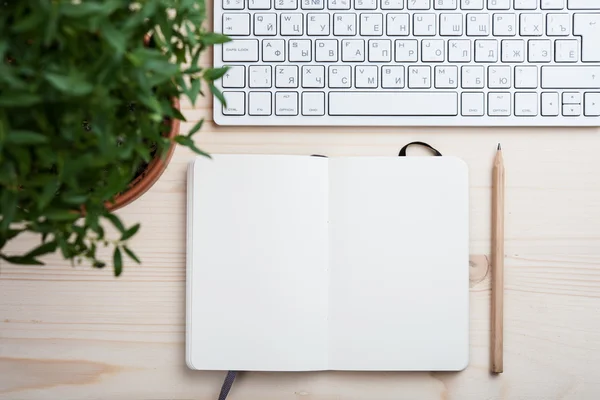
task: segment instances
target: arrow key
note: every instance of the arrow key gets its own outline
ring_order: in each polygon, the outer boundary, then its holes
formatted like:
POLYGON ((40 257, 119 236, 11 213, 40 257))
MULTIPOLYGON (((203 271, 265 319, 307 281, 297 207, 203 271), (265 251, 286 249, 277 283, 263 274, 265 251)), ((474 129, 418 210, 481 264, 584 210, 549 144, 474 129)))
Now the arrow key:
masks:
POLYGON ((572 117, 580 116, 581 114, 581 105, 576 105, 573 104, 569 105, 563 105, 563 116, 572 117))
POLYGON ((542 93, 541 110, 542 116, 558 116, 560 110, 559 97, 559 93, 553 92, 546 92, 542 93))
POLYGON ((596 117, 600 116, 600 92, 598 93, 585 93, 585 101, 584 106, 585 104, 584 115, 587 116, 596 117))

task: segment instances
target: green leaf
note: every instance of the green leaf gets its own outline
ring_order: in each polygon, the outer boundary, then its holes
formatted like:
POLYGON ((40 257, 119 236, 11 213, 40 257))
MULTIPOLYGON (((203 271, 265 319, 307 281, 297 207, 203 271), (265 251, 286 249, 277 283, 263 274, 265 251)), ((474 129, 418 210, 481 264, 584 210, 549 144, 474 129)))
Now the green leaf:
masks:
POLYGON ((117 277, 121 275, 122 271, 122 256, 119 247, 116 247, 113 254, 114 275, 117 277))
POLYGON ((28 252, 24 257, 29 258, 34 258, 45 255, 46 254, 55 252, 57 248, 58 244, 56 240, 53 240, 42 244, 36 248, 28 252))
POLYGON ((79 18, 94 14, 98 14, 103 12, 104 10, 102 3, 88 2, 82 2, 75 4, 65 3, 61 3, 61 9, 60 7, 61 14, 70 17, 79 18))
POLYGON ((80 206, 84 204, 88 200, 89 196, 87 195, 73 193, 69 194, 66 193, 61 195, 61 197, 62 201, 68 204, 76 206, 80 206))
POLYGON ((205 70, 203 75, 205 79, 209 81, 213 81, 218 79, 225 75, 226 73, 229 69, 229 67, 223 67, 219 68, 210 68, 205 70))
POLYGON ((137 257, 135 253, 126 246, 123 246, 123 249, 128 256, 138 264, 141 264, 141 262, 139 258, 137 257))
POLYGON ((1 258, 8 262, 13 264, 26 265, 44 265, 44 263, 36 259, 31 257, 21 256, 5 256, 7 255, 0 254, 0 258, 1 258))
POLYGON ((40 133, 26 130, 11 130, 8 134, 6 139, 7 143, 22 145, 34 145, 46 143, 50 140, 48 137, 40 133))
POLYGON ((207 33, 203 35, 202 35, 201 39, 202 43, 206 46, 211 46, 217 44, 222 44, 231 41, 231 38, 230 38, 225 35, 217 33, 214 33, 210 32, 212 33, 207 33))
POLYGON ((38 211, 40 211, 47 207, 56 195, 58 189, 58 185, 57 180, 53 178, 45 184, 40 195, 38 199, 37 204, 38 211))
POLYGON ((174 139, 177 143, 187 147, 197 154, 208 158, 212 157, 207 153, 197 148, 194 142, 190 137, 181 135, 177 135, 174 139))
POLYGON ((13 221, 17 210, 17 205, 18 195, 17 193, 4 188, 3 189, 0 198, 1 211, 0 215, 2 219, 0 223, 0 232, 5 232, 9 230, 10 225, 13 221))
POLYGON ((122 234, 124 234, 126 230, 120 219, 117 215, 111 213, 107 213, 107 214, 103 216, 108 219, 118 231, 122 234))
POLYGON ((98 261, 98 260, 93 263, 93 267, 96 268, 101 269, 105 267, 106 265, 106 263, 101 261, 98 261))
POLYGON ((125 52, 127 39, 125 35, 108 22, 105 22, 101 27, 101 33, 104 37, 108 43, 116 52, 119 57, 125 52))
POLYGON ((224 107, 227 107, 225 98, 221 91, 211 82, 208 83, 211 92, 220 102, 224 107))
POLYGON ((41 96, 35 94, 19 92, 7 92, 0 95, 0 107, 14 108, 23 107, 27 107, 32 106, 41 102, 42 100, 41 96))
POLYGON ((70 94, 76 96, 82 96, 91 93, 93 89, 93 85, 86 81, 80 76, 74 75, 61 75, 53 73, 47 72, 43 75, 49 83, 57 89, 67 94, 70 94))
POLYGON ((138 231, 140 227, 140 223, 136 224, 127 230, 123 233, 120 240, 123 241, 125 241, 134 236, 138 231))
POLYGON ((44 214, 48 220, 57 221, 73 221, 79 218, 81 215, 80 213, 73 211, 64 210, 58 209, 52 209, 45 212, 44 214))
POLYGON ((201 119, 200 121, 195 124, 189 132, 187 136, 188 137, 190 138, 202 128, 204 121, 204 119, 201 119))

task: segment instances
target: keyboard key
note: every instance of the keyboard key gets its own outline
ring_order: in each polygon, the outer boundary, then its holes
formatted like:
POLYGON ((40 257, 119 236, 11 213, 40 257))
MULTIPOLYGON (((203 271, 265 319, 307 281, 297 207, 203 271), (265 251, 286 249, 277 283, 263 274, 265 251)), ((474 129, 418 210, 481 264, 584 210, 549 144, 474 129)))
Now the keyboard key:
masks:
POLYGON ((488 36, 490 33, 490 15, 486 13, 477 14, 473 13, 467 15, 467 36, 488 36))
POLYGON ((487 8, 490 10, 506 10, 510 9, 512 0, 487 0, 487 8))
POLYGON ((297 0, 275 0, 275 9, 282 10, 296 10, 298 7, 297 0))
POLYGON ((302 9, 315 10, 320 10, 324 9, 324 1, 326 0, 301 0, 301 7, 302 9))
POLYGON ((316 40, 315 49, 315 60, 318 62, 338 62, 338 41, 334 39, 325 39, 323 40, 316 40))
POLYGON ((484 0, 461 0, 461 9, 466 10, 482 10, 484 5, 484 0))
POLYGON ((233 40, 222 45, 222 57, 224 62, 258 62, 258 40, 254 39, 241 39, 239 40, 233 40))
POLYGON ((581 61, 586 62, 596 62, 600 61, 600 47, 598 43, 598 38, 600 38, 600 14, 582 14, 578 13, 574 15, 574 34, 582 37, 582 50, 581 61))
POLYGON ((277 34, 277 15, 274 13, 255 13, 254 16, 254 36, 273 36, 277 34))
POLYGON ((408 36, 410 32, 409 29, 410 18, 408 14, 402 14, 388 13, 387 16, 386 32, 388 36, 408 36))
POLYGON ((434 0, 434 9, 439 10, 456 10, 458 6, 458 1, 460 0, 434 0))
POLYGON ((422 43, 421 62, 441 62, 445 61, 445 40, 436 39, 434 40, 423 40, 422 43))
POLYGON ((435 75, 434 84, 436 88, 449 89, 454 89, 458 87, 458 67, 454 66, 435 66, 435 75))
POLYGON ((264 62, 283 62, 285 59, 285 41, 282 39, 263 39, 262 42, 262 54, 264 62))
POLYGON ((546 19, 546 34, 549 36, 569 36, 570 32, 571 20, 571 16, 568 14, 554 14, 548 13, 546 19))
POLYGON ((584 107, 585 105, 584 114, 586 116, 594 116, 592 117, 600 116, 600 93, 585 93, 584 98, 584 107))
POLYGON ((541 100, 541 104, 542 116, 558 116, 560 111, 559 93, 553 92, 546 92, 542 93, 541 100))
POLYGON ((577 40, 555 40, 555 61, 559 63, 576 63, 579 59, 579 44, 577 40))
POLYGON ((297 13, 282 13, 280 20, 280 34, 283 36, 301 36, 303 33, 303 14, 297 13))
POLYGON ((482 66, 464 66, 461 71, 461 75, 462 87, 468 89, 480 88, 484 88, 484 84, 485 68, 482 66))
POLYGON ((413 14, 413 36, 436 36, 436 14, 413 14))
POLYGON ((520 36, 541 36, 543 33, 543 24, 544 18, 543 14, 539 13, 524 13, 520 15, 520 36))
POLYGON ((368 58, 370 62, 390 62, 392 58, 391 56, 392 52, 392 45, 391 40, 377 40, 373 39, 369 40, 368 49, 368 58))
POLYGON ((254 116, 267 116, 272 114, 271 106, 271 101, 272 101, 270 92, 250 92, 248 95, 248 100, 249 104, 248 109, 248 114, 254 116))
POLYGON ((560 10, 564 9, 565 5, 565 0, 542 0, 541 3, 541 9, 546 10, 560 10))
POLYGON ((490 66, 488 69, 488 87, 492 89, 507 89, 511 88, 511 66, 490 66))
POLYGON ((574 10, 600 10, 600 3, 596 0, 567 0, 568 4, 567 8, 574 10))
POLYGON ((264 65, 260 66, 249 66, 249 88, 270 88, 272 85, 272 67, 269 65, 264 65))
POLYGON ((540 62, 547 63, 552 61, 552 42, 549 40, 529 40, 528 45, 529 49, 528 54, 528 58, 529 62, 540 62))
POLYGON ((408 4, 407 3, 407 8, 411 10, 429 10, 431 7, 431 0, 407 0, 408 4))
POLYGON ((328 0, 328 9, 333 10, 349 10, 350 8, 350 0, 328 0))
POLYGON ((223 9, 226 10, 243 10, 244 8, 244 0, 223 0, 223 9))
POLYGON ((378 84, 378 66, 355 66, 355 88, 377 88, 378 84))
POLYGON ((271 0, 248 0, 248 8, 252 10, 267 10, 271 8, 271 0))
POLYGON ((541 70, 542 78, 542 88, 553 89, 600 89, 600 66, 543 66, 541 70))
POLYGON ((414 62, 418 61, 418 40, 395 40, 395 62, 414 62))
POLYGON ((300 39, 296 40, 289 40, 288 60, 294 62, 308 62, 312 61, 312 41, 307 39, 300 39))
POLYGON ((226 101, 227 107, 223 106, 222 111, 224 115, 235 115, 239 116, 245 114, 245 93, 243 92, 224 91, 223 94, 226 101))
POLYGON ((451 14, 448 13, 440 15, 440 36, 463 36, 463 15, 455 13, 451 14))
POLYGON ((502 13, 498 13, 493 15, 493 36, 514 36, 517 34, 516 21, 516 14, 502 13))
POLYGON ((302 115, 311 116, 321 116, 325 115, 325 92, 303 92, 302 95, 302 115))
POLYGON ((514 0, 514 8, 517 10, 535 10, 539 1, 540 0, 514 0))
POLYGON ((484 93, 462 93, 461 100, 461 114, 464 116, 484 116, 484 93))
POLYGON ((316 65, 306 65, 302 67, 302 88, 325 88, 325 67, 316 65))
POLYGON ((351 88, 351 67, 348 65, 345 66, 330 66, 328 70, 328 80, 330 88, 351 88))
POLYGON ((576 117, 581 115, 581 105, 563 105, 563 116, 572 117, 576 117))
POLYGON ((501 56, 502 62, 509 63, 520 63, 525 61, 525 40, 502 40, 502 54, 501 56))
POLYGON ((538 115, 538 93, 528 93, 516 92, 515 95, 515 116, 530 116, 530 117, 538 115))
POLYGON ((298 66, 288 65, 279 65, 275 67, 275 86, 278 88, 297 88, 299 84, 298 71, 299 70, 298 66))
POLYGON ((382 66, 382 88, 390 89, 397 88, 397 89, 405 87, 405 77, 404 79, 405 70, 404 66, 382 66))
POLYGON ((245 66, 235 66, 229 67, 229 69, 225 74, 221 80, 223 88, 241 88, 245 87, 245 66))
POLYGON ((330 32, 329 14, 325 13, 309 13, 307 17, 308 21, 307 26, 307 34, 310 36, 329 36, 330 32))
POLYGON ((538 87, 538 68, 535 66, 516 66, 515 69, 515 76, 514 78, 515 88, 522 88, 533 89, 538 87))
POLYGON ((250 14, 246 13, 223 13, 223 31, 226 35, 231 36, 245 36, 250 35, 250 14))
POLYGON ((365 44, 363 39, 344 39, 341 44, 342 48, 342 61, 347 62, 361 62, 365 60, 365 44))
POLYGON ((483 63, 494 63, 498 61, 498 40, 475 40, 475 61, 483 63))
POLYGON ((372 91, 368 92, 360 91, 343 92, 329 92, 329 115, 350 116, 367 116, 371 115, 388 116, 455 116, 458 112, 458 94, 453 92, 404 92, 372 91))
POLYGON ((419 88, 431 88, 431 66, 412 66, 408 68, 408 87, 412 89, 419 88))
POLYGON ((278 115, 293 116, 298 115, 298 92, 275 92, 275 114, 278 115))
POLYGON ((384 10, 398 10, 403 9, 404 5, 404 0, 381 0, 381 9, 384 10))
POLYGON ((563 104, 581 104, 581 94, 578 92, 564 92, 562 96, 563 101, 563 104))
POLYGON ((449 54, 448 58, 450 62, 466 63, 471 61, 471 41, 464 39, 457 40, 449 40, 449 54))
POLYGON ((356 14, 346 13, 335 13, 333 19, 334 17, 334 36, 355 36, 357 31, 356 28, 356 14))
POLYGON ((362 13, 360 16, 360 35, 365 36, 382 36, 383 32, 383 14, 362 13))
POLYGON ((498 93, 490 92, 488 95, 488 116, 511 116, 511 94, 507 92, 502 93, 498 93))
POLYGON ((354 8, 358 10, 375 10, 377 7, 377 0, 354 0, 354 8))

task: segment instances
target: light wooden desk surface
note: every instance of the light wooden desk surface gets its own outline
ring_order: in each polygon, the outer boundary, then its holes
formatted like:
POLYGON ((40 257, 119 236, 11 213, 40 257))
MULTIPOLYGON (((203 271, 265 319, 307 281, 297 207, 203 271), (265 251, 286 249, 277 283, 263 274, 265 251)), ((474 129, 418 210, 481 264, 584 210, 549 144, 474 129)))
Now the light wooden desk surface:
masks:
MULTIPOLYGON (((429 142, 445 154, 462 157, 470 167, 472 283, 471 288, 471 363, 466 371, 458 373, 247 373, 238 380, 230 396, 231 400, 342 400, 522 399, 598 400, 600 390, 600 129, 542 129, 262 128, 219 128, 209 122, 196 139, 203 149, 215 153, 261 153, 349 155, 396 155, 401 146, 416 139, 429 142), (505 342, 505 373, 499 377, 489 376, 489 325, 490 287, 485 256, 490 251, 490 200, 491 168, 497 143, 502 142, 507 169, 505 342)), ((0 265, 0 399, 216 399, 224 374, 187 370, 184 359, 185 170, 192 153, 180 147, 163 177, 146 195, 120 212, 128 222, 142 221, 142 229, 132 245, 143 258, 143 266, 127 266, 121 279, 113 278, 111 270, 74 269, 56 258, 43 268, 0 265)), ((195 107, 183 106, 190 122, 210 115, 210 101, 195 107)), ((32 241, 15 243, 21 249, 32 241)), ((185 132, 193 122, 182 124, 185 132)))

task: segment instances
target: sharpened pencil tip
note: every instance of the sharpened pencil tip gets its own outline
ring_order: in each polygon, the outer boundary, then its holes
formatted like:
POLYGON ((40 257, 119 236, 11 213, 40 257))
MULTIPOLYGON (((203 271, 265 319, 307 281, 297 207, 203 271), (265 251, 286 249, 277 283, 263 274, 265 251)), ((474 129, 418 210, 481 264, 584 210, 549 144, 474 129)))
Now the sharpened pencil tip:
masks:
POLYGON ((501 145, 499 142, 498 145, 497 150, 500 151, 501 149, 501 145))

